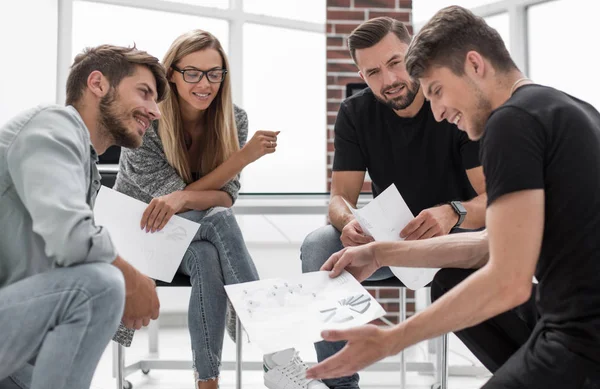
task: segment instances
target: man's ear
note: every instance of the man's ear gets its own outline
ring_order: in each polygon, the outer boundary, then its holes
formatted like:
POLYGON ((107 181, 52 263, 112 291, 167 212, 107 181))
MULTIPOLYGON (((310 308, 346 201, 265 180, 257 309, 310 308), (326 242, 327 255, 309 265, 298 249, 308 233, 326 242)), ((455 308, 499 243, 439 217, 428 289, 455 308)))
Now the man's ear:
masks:
POLYGON ((91 72, 87 80, 87 86, 91 93, 100 98, 105 96, 109 91, 110 85, 106 77, 99 71, 95 70, 95 71, 91 72))
POLYGON ((360 78, 364 81, 365 81, 365 79, 363 73, 360 71, 358 71, 358 74, 360 78))
POLYGON ((483 78, 487 70, 486 68, 486 64, 482 56, 476 51, 471 50, 466 54, 465 63, 465 72, 472 77, 479 78, 483 78))

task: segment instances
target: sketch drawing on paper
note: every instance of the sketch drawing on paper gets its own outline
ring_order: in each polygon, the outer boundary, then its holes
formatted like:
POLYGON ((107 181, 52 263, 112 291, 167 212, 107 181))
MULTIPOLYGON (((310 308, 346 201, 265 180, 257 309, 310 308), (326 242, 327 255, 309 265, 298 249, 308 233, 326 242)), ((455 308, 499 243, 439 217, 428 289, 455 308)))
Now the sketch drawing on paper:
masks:
POLYGON ((361 315, 368 311, 368 310, 371 305, 371 297, 367 294, 359 294, 338 301, 337 306, 325 309, 320 311, 322 321, 326 323, 344 323, 353 320, 356 316, 361 315))
POLYGON ((251 316, 258 311, 264 311, 281 307, 289 308, 305 306, 318 298, 318 293, 308 290, 300 283, 292 283, 284 282, 282 283, 275 283, 268 288, 246 289, 242 290, 242 297, 245 302, 247 311, 251 316))

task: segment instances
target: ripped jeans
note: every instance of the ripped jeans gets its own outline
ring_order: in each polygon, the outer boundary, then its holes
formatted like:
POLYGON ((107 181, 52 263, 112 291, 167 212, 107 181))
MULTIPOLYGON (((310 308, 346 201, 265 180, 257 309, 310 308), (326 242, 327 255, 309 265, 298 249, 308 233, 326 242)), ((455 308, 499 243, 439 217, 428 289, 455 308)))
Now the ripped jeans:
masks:
POLYGON ((224 285, 253 281, 258 280, 258 274, 244 241, 243 237, 232 210, 221 208, 212 208, 205 211, 189 211, 178 215, 201 224, 199 230, 187 250, 178 271, 190 276, 192 288, 189 305, 188 320, 196 379, 200 381, 205 381, 217 378, 219 373, 226 317, 227 299, 224 285))

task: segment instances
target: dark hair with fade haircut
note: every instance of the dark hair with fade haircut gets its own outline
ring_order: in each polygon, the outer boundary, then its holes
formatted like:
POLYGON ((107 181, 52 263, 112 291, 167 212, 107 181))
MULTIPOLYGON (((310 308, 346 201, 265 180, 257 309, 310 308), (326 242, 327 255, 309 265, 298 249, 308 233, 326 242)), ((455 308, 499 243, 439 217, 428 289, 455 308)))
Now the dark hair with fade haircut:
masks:
POLYGON ((466 55, 469 51, 475 50, 491 62, 494 68, 502 72, 507 72, 517 68, 506 48, 502 39, 497 31, 489 26, 483 18, 475 15, 470 11, 462 7, 456 6, 449 6, 437 12, 425 25, 414 38, 405 57, 405 62, 408 73, 414 79, 421 78, 432 66, 441 66, 449 68, 455 74, 461 77, 464 73, 464 66, 466 55))
POLYGON ((165 97, 168 85, 164 68, 157 58, 144 51, 138 50, 135 45, 131 47, 125 47, 109 45, 101 45, 93 48, 89 47, 75 57, 67 80, 66 91, 66 105, 73 105, 79 102, 87 85, 87 80, 92 71, 99 71, 108 79, 110 86, 116 88, 123 79, 134 74, 137 66, 146 66, 152 73, 156 81, 158 101, 162 101, 165 97))
POLYGON ((347 39, 347 43, 353 60, 357 63, 355 54, 357 49, 362 49, 369 48, 374 46, 390 33, 394 33, 399 40, 407 44, 411 43, 411 36, 405 24, 397 20, 390 17, 378 17, 369 20, 363 23, 353 30, 347 39))

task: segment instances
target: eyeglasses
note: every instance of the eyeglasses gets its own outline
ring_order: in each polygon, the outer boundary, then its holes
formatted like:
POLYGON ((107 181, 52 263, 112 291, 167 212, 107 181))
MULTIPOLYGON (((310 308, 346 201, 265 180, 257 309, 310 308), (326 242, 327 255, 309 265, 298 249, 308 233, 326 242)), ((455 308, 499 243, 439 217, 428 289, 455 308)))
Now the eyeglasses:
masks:
POLYGON ((204 71, 197 69, 193 68, 181 70, 172 64, 171 68, 176 71, 182 74, 185 82, 190 83, 196 83, 200 82, 205 74, 210 83, 219 83, 223 81, 227 73, 227 69, 219 68, 215 68, 208 70, 204 71))

